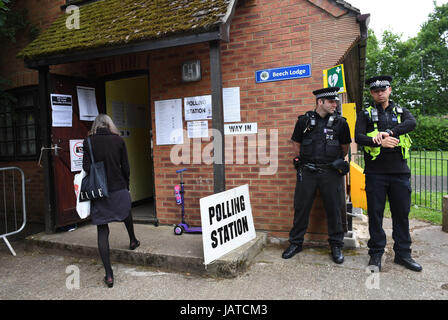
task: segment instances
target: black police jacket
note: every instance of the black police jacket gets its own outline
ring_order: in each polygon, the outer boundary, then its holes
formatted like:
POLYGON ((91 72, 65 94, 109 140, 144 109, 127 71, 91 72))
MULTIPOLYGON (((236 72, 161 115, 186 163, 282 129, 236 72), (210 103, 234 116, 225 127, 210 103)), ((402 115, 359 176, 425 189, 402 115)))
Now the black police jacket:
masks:
MULTIPOLYGON (((364 173, 369 174, 409 174, 410 172, 407 162, 402 156, 401 147, 394 148, 381 148, 381 152, 375 160, 371 160, 372 158, 368 153, 364 152, 365 160, 365 166, 364 173)), ((387 128, 393 131, 395 137, 408 133, 414 130, 416 126, 416 120, 407 108, 402 107, 403 111, 401 118, 401 123, 398 125, 397 115, 392 111, 395 106, 394 101, 390 101, 389 105, 385 110, 380 106, 375 106, 378 111, 378 131, 385 131, 387 128)), ((362 109, 357 116, 355 131, 355 140, 358 145, 363 146, 379 146, 372 142, 372 138, 367 136, 367 133, 373 131, 373 124, 362 109)))
POLYGON ((349 128, 346 119, 335 113, 334 120, 330 123, 330 114, 322 119, 318 113, 311 111, 299 117, 291 139, 296 142, 300 143, 300 157, 302 163, 307 163, 330 164, 335 160, 343 157, 341 145, 349 144, 351 141, 349 128), (315 122, 314 127, 312 120, 314 116, 315 122))

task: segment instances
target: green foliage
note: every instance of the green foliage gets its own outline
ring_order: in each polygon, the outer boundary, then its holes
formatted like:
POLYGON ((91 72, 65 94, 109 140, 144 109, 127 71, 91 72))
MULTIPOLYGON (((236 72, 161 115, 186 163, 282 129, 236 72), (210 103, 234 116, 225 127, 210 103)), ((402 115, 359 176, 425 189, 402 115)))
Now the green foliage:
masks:
POLYGON ((417 45, 421 50, 421 55, 423 60, 424 82, 426 90, 425 103, 428 106, 426 114, 446 114, 448 102, 448 3, 435 8, 434 12, 430 14, 428 21, 424 23, 417 37, 417 45))
MULTIPOLYGON (((436 7, 422 27, 417 37, 402 41, 400 36, 389 31, 385 31, 379 40, 373 31, 369 30, 369 38, 367 46, 366 71, 366 79, 379 74, 389 75, 393 77, 393 92, 391 98, 400 105, 409 108, 414 115, 433 115, 448 114, 448 58, 448 3, 436 7)), ((366 88, 364 94, 366 105, 371 99, 368 88, 366 88)))
POLYGON ((412 148, 417 150, 421 149, 430 150, 448 150, 448 118, 437 117, 431 116, 420 116, 418 119, 416 128, 410 135, 413 141, 412 148))
POLYGON ((0 0, 0 38, 5 37, 9 39, 10 41, 15 42, 17 32, 23 30, 28 29, 31 39, 35 39, 39 33, 39 29, 35 26, 30 23, 28 19, 28 13, 26 9, 17 10, 13 9, 14 3, 15 5, 15 0, 0 0))

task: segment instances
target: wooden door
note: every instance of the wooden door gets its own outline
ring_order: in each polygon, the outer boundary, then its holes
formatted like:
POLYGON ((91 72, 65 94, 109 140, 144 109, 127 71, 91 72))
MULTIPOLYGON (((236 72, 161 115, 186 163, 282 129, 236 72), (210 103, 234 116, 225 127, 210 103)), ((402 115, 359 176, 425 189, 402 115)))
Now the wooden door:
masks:
POLYGON ((51 74, 49 84, 50 94, 63 94, 72 96, 72 127, 51 127, 52 146, 60 147, 52 153, 54 176, 56 211, 56 227, 60 227, 70 225, 82 221, 79 217, 76 211, 76 200, 73 185, 74 175, 80 171, 71 172, 70 140, 80 139, 84 139, 90 129, 93 121, 80 121, 77 91, 77 86, 90 87, 95 89, 96 99, 99 113, 105 113, 104 94, 104 84, 94 80, 51 74))

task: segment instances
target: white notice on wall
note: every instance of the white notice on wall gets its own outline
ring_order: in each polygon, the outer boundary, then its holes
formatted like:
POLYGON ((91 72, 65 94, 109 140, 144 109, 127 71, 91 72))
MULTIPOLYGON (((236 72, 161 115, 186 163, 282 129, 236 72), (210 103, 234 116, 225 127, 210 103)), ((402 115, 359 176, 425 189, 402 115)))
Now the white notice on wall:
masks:
POLYGON ((83 157, 83 140, 69 140, 70 146, 71 169, 72 172, 79 171, 81 171, 82 167, 83 157))
POLYGON ((208 264, 229 252, 237 248, 255 238, 256 234, 253 222, 248 184, 200 199, 201 222, 203 241, 204 263, 208 264))
POLYGON ((185 118, 186 121, 199 120, 208 119, 212 119, 212 100, 211 95, 207 95, 203 96, 190 97, 184 98, 185 118))
POLYGON ((188 139, 189 138, 199 138, 208 137, 208 121, 190 121, 192 122, 187 122, 188 139))
POLYGON ((77 91, 79 110, 80 120, 89 121, 94 121, 98 113, 98 109, 96 101, 96 97, 95 88, 87 87, 77 86, 77 91))
POLYGON ((157 145, 183 144, 183 137, 182 106, 182 99, 173 99, 171 100, 167 100, 155 101, 155 112, 156 134, 156 141, 157 145))
POLYGON ((247 134, 256 134, 258 130, 257 129, 257 123, 237 123, 235 124, 224 124, 224 134, 226 135, 247 134))
POLYGON ((230 88, 223 88, 223 106, 224 122, 237 122, 241 121, 240 110, 240 87, 232 87, 230 88))
POLYGON ((71 127, 72 125, 72 95, 56 94, 50 94, 52 111, 52 127, 71 127))

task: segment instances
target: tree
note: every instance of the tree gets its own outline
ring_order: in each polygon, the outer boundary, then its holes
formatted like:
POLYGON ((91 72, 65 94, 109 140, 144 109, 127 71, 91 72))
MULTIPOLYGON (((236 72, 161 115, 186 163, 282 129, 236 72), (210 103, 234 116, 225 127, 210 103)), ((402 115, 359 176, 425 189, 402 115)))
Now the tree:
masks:
POLYGON ((428 21, 424 23, 417 37, 416 42, 418 47, 421 51, 421 56, 423 63, 423 73, 425 92, 425 104, 424 109, 427 114, 448 114, 448 3, 440 6, 436 6, 434 12, 430 14, 428 21))
MULTIPOLYGON (((417 37, 402 41, 401 36, 388 31, 384 32, 381 39, 377 38, 373 31, 369 29, 369 38, 367 46, 366 69, 366 78, 380 74, 390 75, 394 78, 392 100, 403 106, 409 107, 415 116, 421 114, 433 115, 448 114, 448 4, 435 7, 434 12, 430 14, 427 21, 423 25, 417 37)), ((370 95, 367 87, 364 94, 366 102, 370 101, 370 95)))

